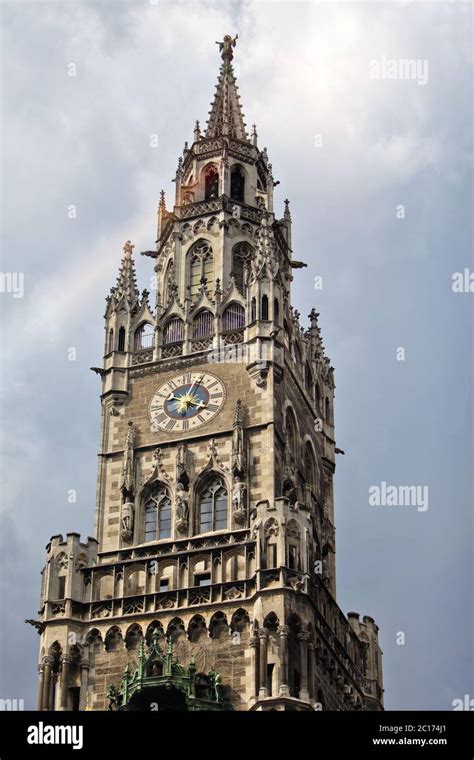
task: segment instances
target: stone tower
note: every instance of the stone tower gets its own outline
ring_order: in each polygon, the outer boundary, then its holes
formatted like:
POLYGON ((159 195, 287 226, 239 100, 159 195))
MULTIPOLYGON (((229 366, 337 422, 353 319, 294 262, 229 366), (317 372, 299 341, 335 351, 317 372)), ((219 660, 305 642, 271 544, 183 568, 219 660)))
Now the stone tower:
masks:
POLYGON ((84 544, 76 533, 51 537, 43 575, 39 621, 31 621, 41 634, 38 710, 93 709, 382 710, 381 654, 374 619, 351 613, 346 617, 336 603, 333 477, 335 468, 334 373, 323 346, 315 309, 304 329, 291 302, 292 271, 305 265, 293 259, 289 202, 280 218, 274 209, 274 179, 266 148, 260 149, 255 128, 247 134, 232 64, 236 39, 226 36, 220 46, 222 61, 206 130, 195 124, 192 144, 185 146, 176 171, 174 204, 168 209, 163 191, 159 202, 157 248, 143 253, 154 261, 156 298, 137 290, 132 243, 126 242, 117 282, 107 299, 103 366, 95 369, 101 379, 101 424, 95 532, 84 544))

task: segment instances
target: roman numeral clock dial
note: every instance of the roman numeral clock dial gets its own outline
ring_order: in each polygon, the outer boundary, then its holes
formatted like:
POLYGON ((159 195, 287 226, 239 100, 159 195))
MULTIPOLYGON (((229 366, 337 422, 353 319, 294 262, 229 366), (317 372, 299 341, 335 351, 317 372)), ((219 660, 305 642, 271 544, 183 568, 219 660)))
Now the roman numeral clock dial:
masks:
POLYGON ((158 388, 151 399, 149 409, 152 431, 161 431, 173 433, 190 431, 200 427, 214 418, 222 408, 225 400, 225 386, 217 377, 205 372, 187 372, 175 376, 158 388))

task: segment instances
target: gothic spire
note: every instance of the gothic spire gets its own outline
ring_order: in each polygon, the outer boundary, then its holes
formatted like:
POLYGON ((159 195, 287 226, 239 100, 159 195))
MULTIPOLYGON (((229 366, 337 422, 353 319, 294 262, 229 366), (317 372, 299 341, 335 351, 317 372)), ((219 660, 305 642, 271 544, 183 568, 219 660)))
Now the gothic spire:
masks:
POLYGON ((223 60, 220 70, 215 94, 207 124, 206 137, 215 137, 226 135, 241 140, 248 140, 240 104, 240 98, 232 65, 233 51, 238 35, 234 38, 225 34, 224 41, 218 42, 223 60))
POLYGON ((130 307, 134 307, 138 301, 139 297, 139 292, 137 286, 134 260, 132 255, 134 246, 129 239, 123 247, 124 254, 121 263, 116 287, 112 290, 116 303, 123 299, 127 302, 130 307))

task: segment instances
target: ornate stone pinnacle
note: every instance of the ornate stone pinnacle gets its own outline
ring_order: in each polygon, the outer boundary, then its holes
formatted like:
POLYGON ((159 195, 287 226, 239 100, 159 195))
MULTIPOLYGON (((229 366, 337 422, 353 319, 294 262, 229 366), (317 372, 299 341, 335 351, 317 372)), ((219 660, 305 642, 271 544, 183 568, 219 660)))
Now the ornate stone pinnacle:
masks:
POLYGON ((130 240, 127 240, 124 245, 123 250, 125 254, 129 254, 131 255, 133 254, 133 250, 135 246, 136 245, 132 244, 130 240))

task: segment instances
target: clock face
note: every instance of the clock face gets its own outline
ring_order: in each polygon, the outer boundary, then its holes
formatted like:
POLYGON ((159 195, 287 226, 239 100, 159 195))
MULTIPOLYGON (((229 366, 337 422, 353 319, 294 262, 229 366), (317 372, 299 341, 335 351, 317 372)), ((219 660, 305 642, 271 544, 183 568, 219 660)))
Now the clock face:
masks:
POLYGON ((184 432, 196 429, 205 424, 215 417, 221 409, 225 400, 225 388, 222 382, 214 375, 204 372, 185 372, 174 377, 163 384, 154 394, 150 402, 149 413, 151 421, 151 427, 153 431, 184 432))

